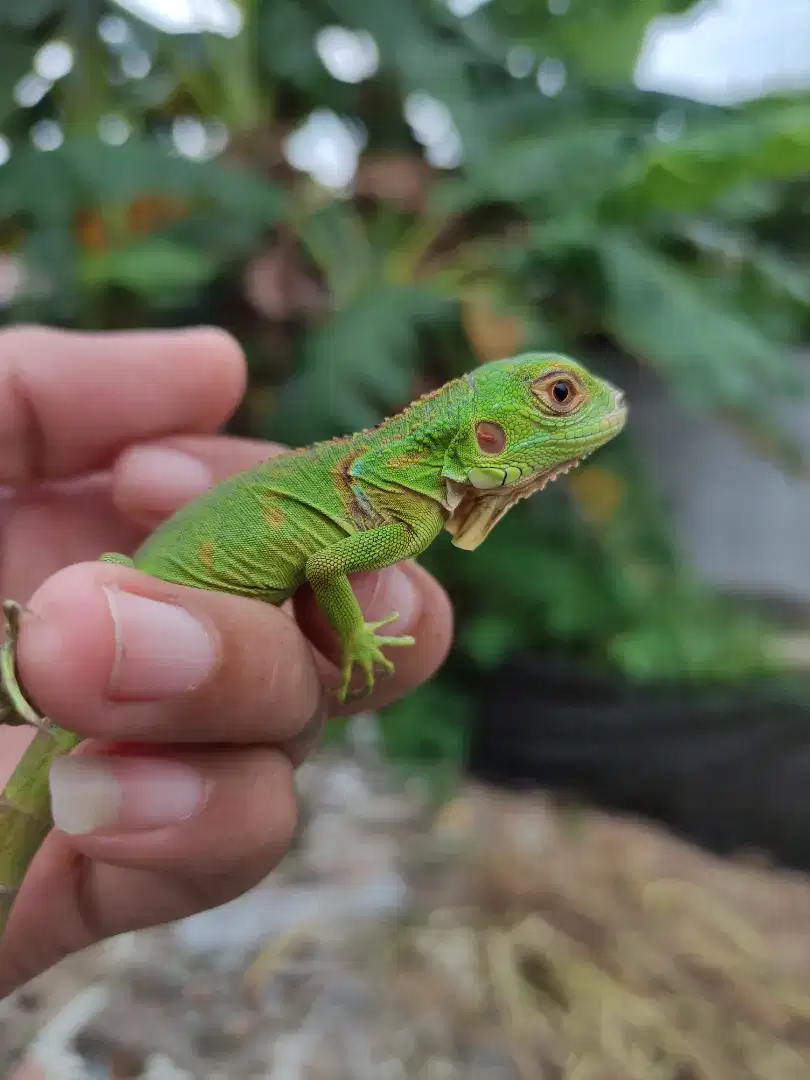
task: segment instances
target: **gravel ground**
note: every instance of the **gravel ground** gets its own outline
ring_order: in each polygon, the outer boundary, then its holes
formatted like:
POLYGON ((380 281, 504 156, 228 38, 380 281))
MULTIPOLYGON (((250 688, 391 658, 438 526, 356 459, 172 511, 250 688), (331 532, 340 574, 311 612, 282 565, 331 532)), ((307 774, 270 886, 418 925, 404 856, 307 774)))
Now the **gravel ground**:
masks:
POLYGON ((599 814, 562 808, 541 797, 509 797, 469 786, 437 814, 418 785, 401 783, 376 757, 373 721, 361 718, 349 752, 327 752, 300 771, 304 820, 297 846, 275 875, 241 900, 174 926, 122 937, 67 961, 0 1006, 0 1075, 18 1080, 406 1080, 810 1080, 810 883, 801 877, 711 858, 653 828, 599 814))

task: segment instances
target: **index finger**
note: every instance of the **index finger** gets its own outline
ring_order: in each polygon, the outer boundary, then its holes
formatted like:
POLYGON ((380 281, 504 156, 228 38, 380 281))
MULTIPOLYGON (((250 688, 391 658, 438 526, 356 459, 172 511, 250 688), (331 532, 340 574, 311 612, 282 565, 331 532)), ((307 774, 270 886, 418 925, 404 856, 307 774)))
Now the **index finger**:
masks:
POLYGON ((0 329, 0 485, 17 486, 36 481, 64 479, 107 467, 127 444, 172 434, 213 432, 229 418, 243 394, 246 376, 245 362, 237 342, 217 328, 84 334, 33 326, 0 329))

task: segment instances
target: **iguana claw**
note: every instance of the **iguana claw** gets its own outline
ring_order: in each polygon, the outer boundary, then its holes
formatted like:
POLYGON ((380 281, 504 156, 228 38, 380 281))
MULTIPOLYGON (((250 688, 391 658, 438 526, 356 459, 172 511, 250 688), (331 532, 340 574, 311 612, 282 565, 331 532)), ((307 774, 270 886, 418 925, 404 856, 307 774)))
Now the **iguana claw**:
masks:
POLYGON ((399 613, 394 613, 383 620, 363 624, 344 645, 341 686, 338 692, 338 700, 343 702, 367 696, 373 689, 375 682, 374 664, 377 664, 382 670, 384 676, 394 675, 395 665, 382 653, 382 648, 388 646, 409 646, 415 644, 415 639, 411 636, 381 636, 375 632, 382 627, 396 621, 399 617, 399 613), (348 690, 355 663, 361 667, 365 676, 364 687, 349 696, 348 690))

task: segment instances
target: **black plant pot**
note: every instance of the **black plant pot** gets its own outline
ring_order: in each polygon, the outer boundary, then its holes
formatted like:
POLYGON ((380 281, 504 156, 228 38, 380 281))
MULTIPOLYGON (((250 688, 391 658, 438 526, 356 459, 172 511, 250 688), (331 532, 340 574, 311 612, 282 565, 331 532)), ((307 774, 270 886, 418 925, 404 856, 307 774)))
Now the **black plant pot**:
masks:
POLYGON ((768 682, 695 688, 666 684, 638 686, 619 677, 597 677, 572 660, 519 656, 475 679, 476 712, 469 749, 468 773, 489 785, 512 789, 540 789, 569 794, 599 806, 652 819, 715 853, 728 855, 749 849, 761 852, 784 866, 810 871, 810 689, 768 682))

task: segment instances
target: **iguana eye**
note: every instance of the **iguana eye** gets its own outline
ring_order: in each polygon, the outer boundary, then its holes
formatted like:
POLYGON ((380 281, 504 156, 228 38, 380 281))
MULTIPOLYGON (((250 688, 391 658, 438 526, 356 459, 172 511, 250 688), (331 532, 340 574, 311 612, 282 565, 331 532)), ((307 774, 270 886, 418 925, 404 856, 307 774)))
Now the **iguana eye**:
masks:
POLYGON ((478 447, 482 453, 494 455, 502 452, 506 444, 506 435, 504 429, 494 422, 483 421, 476 424, 476 438, 478 447))
POLYGON ((534 383, 532 389, 546 407, 558 414, 567 413, 576 408, 581 402, 583 391, 578 381, 559 371, 548 375, 534 383))

